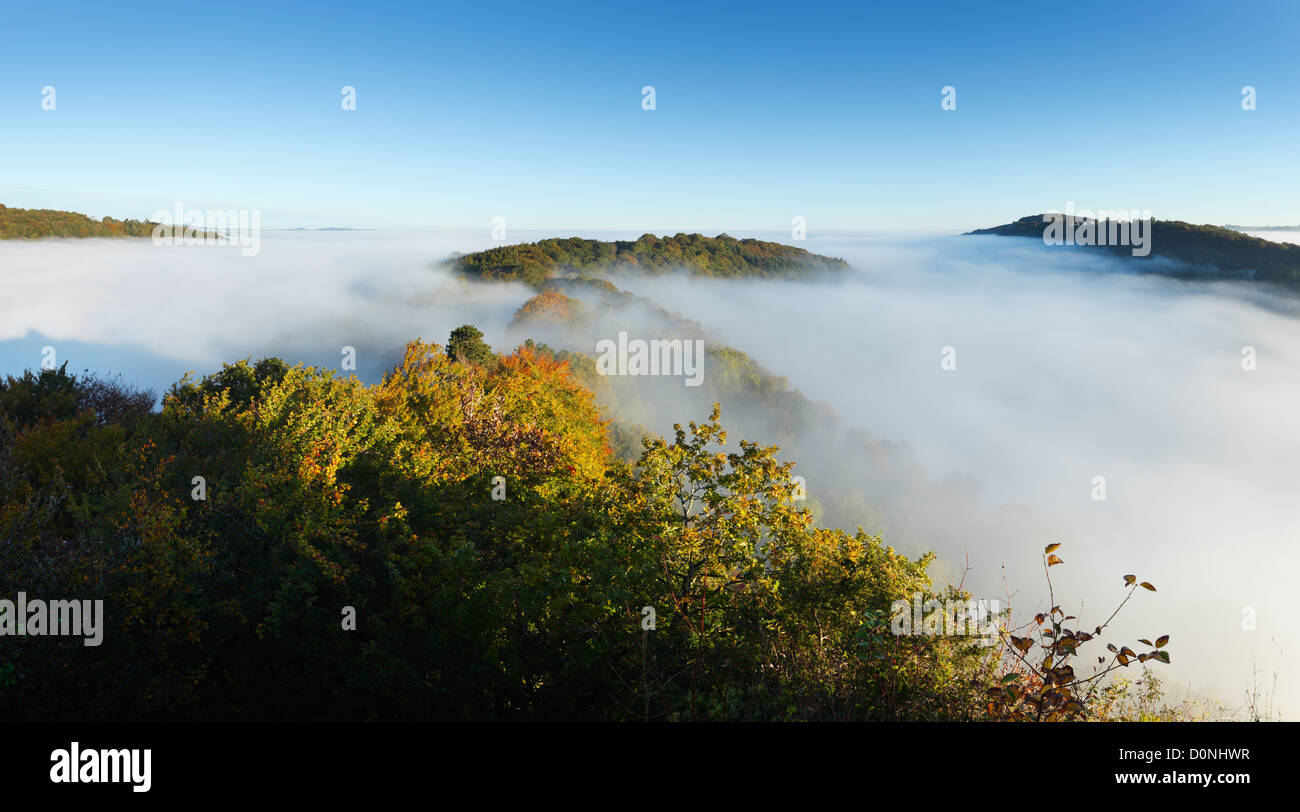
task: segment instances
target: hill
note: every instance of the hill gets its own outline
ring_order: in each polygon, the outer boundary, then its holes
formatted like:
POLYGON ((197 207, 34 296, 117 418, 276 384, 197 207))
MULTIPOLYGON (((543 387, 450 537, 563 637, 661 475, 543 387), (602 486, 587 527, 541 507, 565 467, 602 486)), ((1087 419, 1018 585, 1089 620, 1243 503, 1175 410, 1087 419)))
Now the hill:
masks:
POLYGON ((792 246, 753 239, 737 239, 725 234, 714 237, 680 233, 670 238, 646 234, 635 241, 602 241, 578 238, 549 239, 531 243, 505 246, 471 254, 454 256, 448 261, 454 269, 472 278, 502 281, 520 281, 538 287, 551 277, 569 274, 585 277, 598 277, 605 273, 662 274, 685 268, 695 275, 726 278, 790 276, 829 271, 840 272, 850 267, 843 260, 820 256, 792 246))
POLYGON ((151 237, 158 223, 146 220, 119 220, 109 217, 97 221, 84 214, 61 210, 12 208, 0 203, 0 239, 35 239, 52 237, 90 238, 151 237))
MULTIPOLYGON (((1163 264, 1152 264, 1149 271, 1187 278, 1238 278, 1300 287, 1300 245, 1274 242, 1244 234, 1228 228, 1210 225, 1196 225, 1181 221, 1153 220, 1150 226, 1150 252, 1146 257, 1134 256, 1130 246, 1103 245, 1078 247, 1105 251, 1137 261, 1160 257, 1173 261, 1183 267, 1170 268, 1163 264)), ((1041 214, 1024 217, 1012 223, 972 231, 967 234, 1042 238, 1050 215, 1041 214)), ((1076 226, 1098 221, 1075 217, 1076 226)))

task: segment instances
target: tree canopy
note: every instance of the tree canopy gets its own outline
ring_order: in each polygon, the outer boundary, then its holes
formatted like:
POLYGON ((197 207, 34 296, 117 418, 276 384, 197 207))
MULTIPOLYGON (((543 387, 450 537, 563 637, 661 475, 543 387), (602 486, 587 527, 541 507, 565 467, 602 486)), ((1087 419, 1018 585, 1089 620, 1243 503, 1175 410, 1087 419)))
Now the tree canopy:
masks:
POLYGON ((553 276, 572 274, 582 277, 627 273, 662 274, 685 269, 695 275, 715 277, 773 277, 848 270, 848 263, 783 244, 752 239, 737 239, 725 234, 714 237, 680 233, 671 237, 646 234, 635 241, 600 241, 576 237, 505 246, 451 258, 450 265, 471 278, 502 281, 521 281, 538 288, 553 276))
MULTIPOLYGON (((1300 245, 1272 241, 1248 235, 1233 229, 1211 225, 1197 225, 1181 221, 1153 220, 1150 227, 1150 253, 1144 257, 1133 256, 1130 246, 1102 245, 1081 247, 1102 251, 1137 262, 1157 257, 1175 261, 1179 265, 1152 263, 1140 266, 1154 273, 1185 278, 1236 278, 1294 286, 1300 284, 1300 245)), ((1012 223, 971 231, 971 235, 1015 236, 1042 238, 1048 214, 1026 216, 1012 223)), ((1086 218, 1077 218, 1079 224, 1086 218)))
POLYGON ((928 585, 926 562, 897 555, 877 537, 819 528, 793 497, 790 466, 773 448, 746 441, 731 449, 718 410, 667 438, 647 437, 635 463, 623 462, 609 448, 608 424, 565 363, 526 345, 488 365, 455 361, 444 347, 415 342, 397 367, 376 386, 272 359, 234 363, 211 375, 178 381, 155 412, 152 395, 50 369, 0 384, 0 592, 106 601, 105 645, 87 649, 78 638, 12 638, 0 658, 0 717, 21 719, 278 718, 806 719, 963 718, 979 714, 977 691, 950 678, 987 657, 963 639, 889 638, 862 657, 862 620, 928 585), (345 606, 355 611, 356 630, 340 628, 345 606))
MULTIPOLYGON (((0 380, 0 595, 105 601, 104 644, 86 648, 79 637, 12 637, 0 651, 0 719, 382 719, 805 720, 1072 718, 1085 713, 1075 677, 1049 661, 1007 672, 1006 649, 982 647, 977 637, 889 634, 889 614, 896 601, 970 597, 953 589, 935 590, 925 572, 932 556, 908 559, 868 533, 818 527, 796 493, 792 466, 772 445, 730 441, 716 404, 704 420, 676 426, 671 437, 646 436, 630 463, 611 452, 609 422, 563 358, 532 344, 480 364, 438 345, 412 342, 400 363, 376 385, 276 359, 238 362, 173 385, 156 412, 153 395, 61 368, 0 380)), ((455 339, 479 352, 480 332, 466 324, 455 339)), ((1132 659, 1169 661, 1161 649, 1132 659)), ((1065 656, 1064 643, 1053 642, 1049 657, 1065 656)))
MULTIPOLYGON (((57 210, 12 208, 0 203, 0 239, 61 237, 86 238, 150 237, 161 224, 145 220, 119 220, 109 217, 97 221, 83 214, 57 210)), ((165 234, 172 235, 172 226, 162 226, 165 234)), ((184 226, 176 226, 176 232, 184 231, 184 226)))

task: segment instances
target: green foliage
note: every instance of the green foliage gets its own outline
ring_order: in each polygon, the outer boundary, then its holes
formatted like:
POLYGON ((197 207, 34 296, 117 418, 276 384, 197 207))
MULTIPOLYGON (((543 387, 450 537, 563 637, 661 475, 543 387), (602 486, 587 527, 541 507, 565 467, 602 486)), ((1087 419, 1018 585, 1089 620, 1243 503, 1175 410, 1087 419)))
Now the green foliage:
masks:
MULTIPOLYGON (((1183 268, 1155 266, 1153 272, 1185 278, 1239 278, 1290 285, 1300 285, 1300 245, 1276 242, 1251 236, 1232 229, 1209 225, 1197 225, 1179 221, 1152 220, 1150 235, 1150 254, 1145 257, 1133 257, 1131 246, 1084 246, 1134 260, 1161 257, 1183 263, 1183 268)), ((1042 238, 1046 226, 1045 215, 1031 215, 1005 225, 975 230, 969 233, 1042 238)))
POLYGON ((501 281, 519 281, 540 288, 552 277, 567 273, 583 278, 609 273, 661 274, 685 269, 696 275, 716 277, 769 277, 847 270, 848 266, 841 260, 820 256, 799 248, 753 239, 738 240, 724 234, 709 239, 701 234, 678 234, 672 237, 657 237, 649 233, 634 241, 601 241, 577 238, 543 240, 535 243, 505 246, 467 255, 456 256, 451 261, 452 267, 471 278, 501 281))
POLYGON ((232 364, 223 364, 222 370, 197 382, 191 381, 188 375, 172 387, 167 396, 177 403, 192 406, 202 403, 205 398, 225 393, 231 403, 247 406, 265 386, 279 383, 289 371, 288 365, 277 357, 252 363, 247 359, 232 364))
MULTIPOLYGON (((462 363, 466 353, 416 342, 377 386, 272 359, 240 362, 173 387, 158 413, 118 385, 52 371, 8 380, 0 390, 0 595, 106 601, 104 645, 87 649, 77 637, 9 639, 0 666, 0 719, 420 719, 773 720, 968 719, 983 715, 990 651, 961 638, 893 636, 884 621, 893 601, 931 593, 927 556, 910 560, 867 534, 818 527, 794 498, 791 470, 774 447, 743 441, 730 451, 716 404, 707 420, 660 439, 626 426, 622 443, 641 438, 639 456, 630 464, 611 453, 611 428, 562 354, 529 344, 491 363, 462 363), (356 630, 342 629, 343 607, 356 609, 356 630), (207 498, 193 499, 195 477, 203 477, 207 498), (647 606, 657 616, 653 630, 644 627, 647 606)), ((458 331, 462 348, 482 338, 469 326, 458 331)))
MULTIPOLYGON (((151 237, 158 229, 160 234, 168 236, 183 236, 186 230, 184 226, 167 226, 147 220, 117 220, 110 217, 97 221, 83 214, 57 210, 12 208, 0 203, 0 239, 62 237, 82 238, 151 237)), ((218 236, 207 232, 203 232, 195 236, 218 236)))
POLYGON ((9 376, 0 381, 0 412, 20 428, 29 427, 43 420, 66 420, 88 411, 101 423, 119 422, 151 410, 155 401, 154 393, 134 391, 114 381, 101 379, 89 374, 79 380, 66 372, 66 362, 58 369, 43 369, 38 375, 29 370, 20 377, 9 376))
POLYGON ((495 364, 496 357, 490 347, 483 339, 483 333, 472 325, 463 325, 453 330, 450 335, 446 350, 448 358, 466 363, 489 367, 495 364))

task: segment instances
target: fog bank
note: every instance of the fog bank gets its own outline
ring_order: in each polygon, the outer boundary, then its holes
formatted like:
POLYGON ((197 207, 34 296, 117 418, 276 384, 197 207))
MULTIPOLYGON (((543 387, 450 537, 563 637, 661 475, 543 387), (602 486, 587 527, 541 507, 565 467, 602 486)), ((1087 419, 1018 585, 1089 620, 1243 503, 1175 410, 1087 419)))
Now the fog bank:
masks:
MULTIPOLYGON (((812 497, 857 490, 878 511, 875 528, 909 554, 932 548, 945 559, 934 572, 955 582, 969 558, 965 586, 979 597, 1004 598, 1004 574, 1018 612, 1047 609, 1039 554, 1046 543, 1060 542, 1066 566, 1053 568, 1058 603, 1090 624, 1102 622, 1122 596, 1121 575, 1134 572, 1160 589, 1134 597, 1116 627, 1126 638, 1171 634, 1172 665, 1157 670, 1175 683, 1238 702, 1256 666, 1265 690, 1277 674, 1278 703, 1291 719, 1299 706, 1300 634, 1288 620, 1289 581, 1299 562, 1300 422, 1300 306, 1290 297, 1229 283, 1191 283, 1131 273, 1135 265, 1020 238, 895 236, 811 237, 802 248, 847 259, 856 270, 843 281, 736 281, 677 277, 613 279, 614 283, 699 323, 711 340, 739 348, 832 412, 864 443, 807 443, 798 461, 812 497), (1256 369, 1242 369, 1244 347, 1254 348, 1256 369), (1105 500, 1095 499, 1095 476, 1105 479, 1105 500), (817 472, 831 472, 842 481, 818 481, 817 472)), ((270 233, 257 257, 241 257, 237 247, 156 247, 145 241, 0 241, 0 373, 40 365, 42 347, 51 345, 70 368, 123 373, 127 380, 159 390, 189 368, 210 373, 223 361, 272 355, 337 368, 345 345, 358 349, 358 375, 374 381, 413 337, 443 343, 453 327, 473 322, 497 350, 509 350, 506 325, 532 291, 522 286, 467 284, 430 265, 452 252, 492 246, 488 234, 270 233)), ((665 378, 657 415, 686 402, 680 382, 665 378)))

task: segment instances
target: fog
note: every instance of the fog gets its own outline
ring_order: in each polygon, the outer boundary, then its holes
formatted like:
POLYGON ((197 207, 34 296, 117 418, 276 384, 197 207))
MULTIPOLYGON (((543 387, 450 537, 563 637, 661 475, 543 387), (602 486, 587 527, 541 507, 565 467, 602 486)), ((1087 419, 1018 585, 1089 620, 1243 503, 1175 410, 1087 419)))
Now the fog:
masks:
POLYGON ((513 312, 532 292, 518 285, 475 286, 451 277, 434 263, 455 251, 483 250, 493 244, 488 236, 373 232, 265 232, 257 256, 243 257, 237 245, 157 246, 146 240, 57 240, 0 242, 4 298, 0 303, 0 363, 5 371, 40 366, 42 347, 54 346, 57 363, 69 362, 69 371, 92 368, 101 360, 150 356, 149 370, 113 367, 128 380, 160 391, 189 368, 204 374, 239 358, 273 356, 338 368, 344 347, 356 348, 358 375, 372 380, 398 360, 405 342, 418 337, 444 344, 451 329, 472 322, 491 335, 501 335, 513 312))
POLYGON ((910 476, 906 492, 880 490, 886 539, 911 552, 934 548, 948 565, 935 569, 957 582, 968 559, 965 586, 985 598, 1005 595, 1003 564, 1013 607, 1028 612, 1048 609, 1039 555, 1046 543, 1061 542, 1065 566, 1052 568, 1058 604, 1088 623, 1100 623, 1123 595, 1121 575, 1133 572, 1160 590, 1137 595, 1115 628, 1136 638, 1171 633, 1173 667, 1161 671, 1174 684, 1236 704, 1256 679, 1289 713, 1296 705, 1297 634, 1287 615, 1300 541, 1299 487, 1300 415, 1294 407, 1300 390, 1300 304, 1280 292, 1130 273, 1135 266, 1016 238, 956 237, 908 239, 874 238, 809 240, 809 250, 846 258, 858 271, 848 283, 732 282, 684 278, 630 281, 623 286, 672 306, 789 378, 794 386, 873 436, 905 442, 929 477, 910 476), (1243 347, 1255 348, 1256 369, 1243 370, 1243 347), (955 350, 955 370, 940 367, 944 347, 955 350), (1105 500, 1093 499, 1096 476, 1105 477, 1105 500), (1256 630, 1242 629, 1253 612, 1256 630))
MULTIPOLYGON (((845 492, 861 492, 874 512, 863 524, 909 555, 932 548, 942 559, 933 569, 939 583, 960 581, 978 597, 1009 599, 1020 616, 1049 608, 1039 556, 1045 544, 1061 541, 1065 566, 1052 568, 1057 603, 1089 627, 1103 621, 1123 596, 1122 575, 1133 572, 1160 590, 1136 595, 1115 623, 1118 644, 1169 633, 1172 665, 1157 667, 1177 699, 1186 690, 1238 705, 1254 674, 1288 719, 1300 708, 1300 634, 1287 615, 1300 542, 1300 471, 1300 303, 1279 291, 1136 275, 1132 264, 1012 237, 845 235, 808 239, 802 247, 848 260, 855 271, 840 281, 734 281, 685 277, 614 278, 613 283, 699 324, 708 342, 738 347, 828 410, 825 431, 791 445, 812 499, 827 508, 845 492), (1243 347, 1254 347, 1256 369, 1243 370, 1243 347), (1105 479, 1105 500, 1095 499, 1095 476, 1105 479), (956 369, 942 368, 945 347, 956 369)), ((466 284, 431 265, 449 253, 490 247, 488 234, 270 233, 255 258, 226 247, 158 247, 144 241, 0 241, 0 373, 38 366, 47 344, 73 371, 88 368, 160 390, 187 370, 212 371, 223 361, 270 355, 337 368, 343 346, 356 347, 360 377, 373 381, 415 337, 442 343, 453 327, 473 322, 497 349, 509 349, 517 337, 506 325, 532 292, 523 286, 466 284)), ((658 379, 654 406, 625 416, 664 432, 668 422, 706 417, 678 379, 658 379)), ((597 323, 602 332, 622 327, 617 317, 597 323)))

